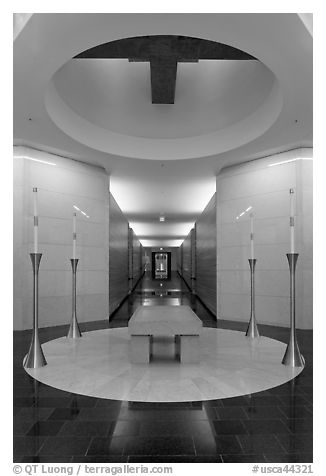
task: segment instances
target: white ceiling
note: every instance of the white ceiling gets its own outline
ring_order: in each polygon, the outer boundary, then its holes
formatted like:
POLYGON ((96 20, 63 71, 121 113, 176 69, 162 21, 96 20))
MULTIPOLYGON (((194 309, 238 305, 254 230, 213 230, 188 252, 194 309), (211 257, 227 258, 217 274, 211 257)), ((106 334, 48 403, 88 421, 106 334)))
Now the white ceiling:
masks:
POLYGON ((229 127, 252 114, 262 105, 271 92, 275 81, 274 75, 258 61, 201 60, 197 63, 180 63, 178 67, 174 105, 153 105, 151 100, 150 68, 147 62, 130 62, 126 59, 71 59, 55 75, 53 80, 56 91, 64 102, 77 114, 95 126, 123 135, 147 139, 177 139, 204 135, 229 127))
POLYGON ((104 166, 111 176, 111 191, 141 241, 148 246, 179 246, 215 191, 215 176, 222 167, 296 147, 312 146, 312 39, 309 19, 293 14, 85 14, 33 14, 14 41, 14 142, 104 166), (258 58, 260 62, 242 61, 201 61, 197 63, 179 64, 174 105, 151 105, 149 63, 129 63, 125 60, 72 60, 73 56, 95 45, 122 38, 152 34, 182 35, 213 40, 236 47, 258 58), (159 222, 159 214, 165 214, 166 222, 159 222))

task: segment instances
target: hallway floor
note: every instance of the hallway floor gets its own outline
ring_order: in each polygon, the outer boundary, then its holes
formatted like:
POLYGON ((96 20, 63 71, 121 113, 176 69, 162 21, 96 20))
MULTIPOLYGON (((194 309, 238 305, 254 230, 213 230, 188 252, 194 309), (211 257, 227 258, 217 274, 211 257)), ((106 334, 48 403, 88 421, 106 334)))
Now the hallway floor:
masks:
MULTIPOLYGON (((297 331, 300 349, 306 360, 306 365, 302 373, 292 381, 265 391, 239 397, 203 401, 160 403, 131 402, 83 396, 59 390, 41 383, 31 378, 22 367, 22 360, 30 344, 31 331, 14 332, 14 462, 90 462, 95 463, 116 462, 290 462, 312 463, 312 331, 297 331)), ((127 326, 130 317, 139 304, 167 304, 172 305, 189 304, 202 320, 205 327, 220 328, 245 331, 246 323, 223 321, 218 322, 189 291, 178 275, 173 275, 170 281, 154 282, 147 275, 109 321, 103 321, 81 324, 81 331, 127 326)), ((259 326, 261 335, 287 343, 288 329, 271 326, 259 326)), ((68 326, 59 326, 40 330, 41 343, 66 335, 68 326)))

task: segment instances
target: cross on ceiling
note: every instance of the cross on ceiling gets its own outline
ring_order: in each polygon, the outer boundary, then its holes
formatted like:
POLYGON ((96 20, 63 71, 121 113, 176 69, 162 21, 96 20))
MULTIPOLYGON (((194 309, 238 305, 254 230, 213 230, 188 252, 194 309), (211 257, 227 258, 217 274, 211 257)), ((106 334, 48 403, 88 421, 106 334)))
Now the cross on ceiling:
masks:
POLYGON ((96 46, 77 55, 75 58, 80 59, 89 58, 98 59, 126 58, 131 62, 150 62, 151 80, 152 104, 174 104, 175 96, 175 89, 177 74, 177 65, 181 62, 198 62, 199 59, 220 60, 257 60, 254 57, 236 48, 217 42, 206 40, 182 36, 164 35, 158 35, 154 36, 147 36, 122 39, 96 46))

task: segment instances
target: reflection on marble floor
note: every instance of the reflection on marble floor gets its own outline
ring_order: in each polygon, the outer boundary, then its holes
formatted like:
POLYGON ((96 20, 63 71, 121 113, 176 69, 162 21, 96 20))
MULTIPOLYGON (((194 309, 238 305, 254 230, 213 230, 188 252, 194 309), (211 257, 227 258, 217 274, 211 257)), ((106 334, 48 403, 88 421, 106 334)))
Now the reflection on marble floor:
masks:
MULTIPOLYGON (((313 393, 313 359, 312 330, 298 330, 299 345, 306 361, 305 369, 296 378, 278 386, 252 394, 230 398, 180 402, 133 402, 80 395, 61 390, 37 381, 25 372, 22 362, 30 344, 30 331, 14 331, 14 441, 13 450, 15 463, 168 463, 283 463, 305 463, 313 461, 313 435, 312 431, 313 393)), ((202 321, 205 328, 214 329, 225 329, 246 332, 247 322, 224 321, 213 317, 195 295, 191 294, 182 280, 173 273, 171 281, 162 283, 151 281, 150 277, 146 276, 110 320, 79 323, 85 337, 91 337, 92 331, 127 327, 129 319, 137 307, 147 301, 151 304, 168 304, 171 297, 180 299, 180 303, 189 305, 202 321), (161 288, 163 292, 163 297, 156 294, 161 288)), ((68 325, 40 329, 40 338, 43 346, 46 342, 67 336, 68 329, 68 325)), ((287 343, 289 329, 275 326, 259 325, 261 335, 287 343)), ((158 341, 155 350, 157 358, 164 358, 158 341)), ((168 350, 164 347, 164 357, 169 359, 168 350)))
POLYGON ((301 372, 301 368, 293 369, 280 364, 287 345, 279 341, 265 337, 254 340, 247 339, 243 332, 222 329, 204 328, 200 337, 200 345, 201 351, 200 364, 182 364, 174 360, 174 341, 154 342, 154 360, 149 364, 131 364, 129 360, 129 337, 127 328, 114 328, 83 333, 83 338, 74 341, 64 337, 47 342, 42 347, 49 365, 39 369, 25 369, 29 374, 37 380, 55 388, 79 394, 102 398, 146 402, 171 402, 198 401, 233 397, 257 392, 278 386, 292 379, 301 372))

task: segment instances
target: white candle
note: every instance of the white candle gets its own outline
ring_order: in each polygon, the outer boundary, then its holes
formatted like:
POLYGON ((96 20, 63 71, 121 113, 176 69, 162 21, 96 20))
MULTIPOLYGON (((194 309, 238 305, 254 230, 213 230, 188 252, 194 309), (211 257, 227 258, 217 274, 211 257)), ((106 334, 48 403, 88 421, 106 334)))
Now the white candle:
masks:
POLYGON ((290 192, 290 252, 293 253, 294 253, 294 189, 290 189, 289 194, 290 192))
POLYGON ((251 212, 250 216, 250 220, 251 230, 250 235, 251 253, 251 259, 254 259, 254 236, 253 219, 253 215, 251 212))
POLYGON ((76 257, 76 213, 73 213, 73 259, 77 258, 76 257))
POLYGON ((34 253, 38 253, 38 215, 37 196, 37 189, 35 186, 33 189, 34 210, 33 215, 34 213, 34 253))

